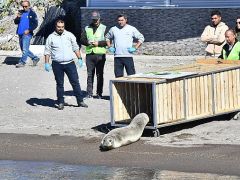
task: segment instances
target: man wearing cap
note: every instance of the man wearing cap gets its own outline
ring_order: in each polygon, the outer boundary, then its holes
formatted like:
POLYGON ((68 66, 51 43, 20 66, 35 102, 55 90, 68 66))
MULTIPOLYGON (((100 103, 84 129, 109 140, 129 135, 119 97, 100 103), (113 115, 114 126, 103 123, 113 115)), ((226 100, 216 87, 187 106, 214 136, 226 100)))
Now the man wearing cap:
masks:
POLYGON ((81 44, 86 46, 86 55, 87 75, 88 73, 87 82, 87 88, 88 98, 92 98, 93 96, 93 85, 95 72, 96 70, 97 80, 97 87, 96 94, 98 99, 102 99, 103 87, 103 79, 104 67, 106 59, 106 44, 107 46, 105 39, 106 26, 101 23, 100 20, 100 16, 99 12, 95 11, 94 10, 91 14, 91 22, 88 27, 87 25, 85 28, 82 34, 81 35, 81 44))

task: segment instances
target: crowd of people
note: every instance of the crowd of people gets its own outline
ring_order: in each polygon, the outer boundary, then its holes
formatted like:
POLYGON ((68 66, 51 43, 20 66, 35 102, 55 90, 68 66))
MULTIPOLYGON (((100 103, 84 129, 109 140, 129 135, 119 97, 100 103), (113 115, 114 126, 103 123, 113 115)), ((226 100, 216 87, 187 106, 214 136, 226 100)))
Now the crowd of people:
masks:
MULTIPOLYGON (((58 109, 63 111, 64 107, 64 74, 66 74, 73 89, 74 94, 76 98, 78 106, 87 108, 88 106, 83 99, 76 65, 81 68, 85 63, 87 67, 87 98, 93 98, 93 86, 95 73, 96 71, 97 80, 96 97, 100 99, 102 98, 103 88, 103 81, 104 67, 106 59, 106 52, 108 51, 114 54, 114 67, 115 77, 120 77, 124 76, 124 68, 126 69, 127 75, 135 74, 135 69, 132 55, 141 45, 144 41, 144 36, 134 27, 128 24, 126 15, 122 14, 117 17, 118 25, 112 27, 107 33, 107 27, 101 23, 101 17, 99 12, 93 11, 91 14, 91 23, 83 29, 80 40, 82 45, 86 46, 86 63, 83 60, 79 46, 76 41, 76 37, 70 32, 65 29, 65 22, 63 17, 57 18, 55 22, 55 31, 50 34, 46 40, 44 56, 45 62, 45 70, 49 72, 52 70, 55 78, 57 95, 58 109), (73 51, 78 59, 76 64, 73 55, 73 51), (137 40, 137 44, 133 44, 134 40, 137 40)), ((19 11, 14 21, 18 25, 17 32, 19 37, 19 41, 22 52, 22 56, 16 66, 16 68, 24 67, 28 56, 33 60, 33 66, 36 66, 40 59, 29 50, 31 38, 33 34, 33 30, 37 28, 38 23, 36 14, 30 7, 30 2, 27 0, 21 2, 23 10, 19 11)))
MULTIPOLYGON (((125 68, 127 75, 132 75, 136 73, 134 64, 133 55, 144 41, 144 36, 134 27, 128 24, 128 17, 124 14, 117 15, 117 25, 109 28, 109 30, 101 21, 101 14, 97 11, 93 11, 91 14, 91 21, 88 26, 85 27, 81 35, 80 43, 86 47, 86 61, 83 60, 79 46, 76 41, 76 37, 70 32, 65 29, 65 23, 64 18, 59 17, 55 22, 55 31, 50 34, 46 40, 44 56, 45 58, 45 70, 49 72, 52 70, 55 77, 58 103, 58 110, 64 110, 64 74, 66 74, 72 87, 79 107, 88 107, 83 98, 81 93, 81 89, 76 64, 80 68, 86 63, 87 69, 87 98, 93 98, 93 91, 94 77, 96 72, 97 82, 96 97, 102 99, 104 76, 104 67, 106 59, 106 55, 107 51, 114 54, 114 71, 115 77, 123 77, 125 68), (74 62, 73 51, 78 59, 76 63, 74 62)), ((201 41, 207 43, 206 52, 206 57, 221 58, 227 60, 240 60, 240 16, 236 20, 236 27, 232 29, 227 26, 222 20, 220 11, 216 10, 211 12, 211 19, 212 23, 205 28, 201 36, 201 41)), ((33 54, 29 49, 31 39, 34 31, 38 25, 37 14, 31 9, 29 0, 23 0, 21 3, 22 9, 18 13, 14 21, 18 25, 17 32, 19 38, 19 42, 22 52, 22 56, 16 66, 16 68, 24 67, 29 56, 33 61, 33 66, 36 66, 40 58, 33 54)))

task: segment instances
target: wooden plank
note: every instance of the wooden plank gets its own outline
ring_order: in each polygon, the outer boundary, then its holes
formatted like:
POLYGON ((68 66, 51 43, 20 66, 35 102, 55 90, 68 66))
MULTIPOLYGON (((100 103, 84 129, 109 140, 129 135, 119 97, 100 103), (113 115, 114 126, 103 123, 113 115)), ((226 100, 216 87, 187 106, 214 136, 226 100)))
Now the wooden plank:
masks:
POLYGON ((240 65, 240 61, 238 60, 225 60, 219 59, 209 58, 207 59, 198 59, 197 58, 196 63, 203 64, 235 64, 240 65))
POLYGON ((173 117, 172 112, 172 103, 171 88, 171 83, 167 83, 167 99, 168 113, 168 122, 171 122, 173 118, 171 117, 173 117))
POLYGON ((125 84, 124 82, 125 86, 125 100, 126 114, 126 119, 131 119, 131 115, 129 114, 131 114, 130 109, 131 101, 130 96, 131 98, 130 94, 131 90, 130 92, 130 84, 126 82, 125 84))
POLYGON ((226 72, 223 72, 224 76, 224 84, 225 98, 225 106, 224 110, 230 109, 229 108, 229 87, 228 86, 229 82, 228 71, 224 71, 226 72))
POLYGON ((225 98, 226 100, 225 93, 225 85, 224 72, 220 72, 222 73, 219 73, 220 77, 219 84, 220 84, 220 88, 216 90, 219 90, 221 92, 220 97, 219 95, 217 101, 220 102, 221 102, 219 106, 218 112, 222 112, 223 109, 225 109, 225 98))
POLYGON ((200 77, 196 77, 195 79, 196 85, 196 113, 197 115, 201 114, 201 102, 200 99, 201 101, 200 94, 201 96, 200 87, 200 77))
POLYGON ((188 79, 187 80, 187 92, 186 97, 187 95, 187 101, 186 105, 189 105, 185 107, 188 109, 187 110, 187 117, 188 117, 192 116, 193 112, 192 97, 192 78, 188 79))
POLYGON ((170 83, 171 93, 171 100, 172 114, 172 121, 174 121, 177 119, 176 116, 177 118, 176 113, 176 109, 177 103, 176 105, 176 100, 178 97, 176 95, 176 82, 172 82, 170 83))
POLYGON ((197 113, 197 106, 196 103, 197 105, 197 100, 196 95, 197 97, 196 90, 196 78, 192 78, 191 80, 192 86, 191 91, 192 89, 192 114, 194 117, 197 113))
POLYGON ((205 104, 205 90, 204 92, 205 88, 203 88, 207 85, 205 84, 204 83, 204 76, 200 76, 199 80, 200 88, 199 86, 200 94, 200 114, 206 114, 205 107, 204 108, 205 104))
POLYGON ((213 79, 212 81, 213 77, 213 76, 212 74, 207 76, 208 92, 208 101, 209 99, 208 103, 208 107, 210 114, 213 114, 213 108, 211 107, 215 106, 216 108, 216 102, 214 99, 214 103, 212 99, 213 99, 213 93, 214 93, 216 97, 216 86, 213 85, 213 79))
POLYGON ((159 114, 158 119, 158 123, 163 123, 164 121, 164 103, 163 98, 164 100, 163 91, 163 84, 159 84, 157 85, 158 89, 158 97, 157 102, 159 107, 158 108, 159 114))
POLYGON ((229 109, 233 109, 234 106, 233 103, 234 100, 232 99, 234 98, 233 95, 233 72, 232 71, 228 71, 228 84, 229 98, 229 109))
POLYGON ((120 120, 119 115, 119 111, 120 113, 119 109, 120 111, 119 106, 119 97, 118 92, 116 87, 117 85, 117 83, 113 83, 112 89, 113 97, 113 103, 114 113, 114 117, 115 121, 119 121, 120 120))
MULTIPOLYGON (((189 106, 188 105, 187 102, 188 104, 187 100, 185 105, 184 100, 184 80, 181 80, 179 84, 180 89, 179 93, 180 92, 179 96, 180 94, 179 100, 180 98, 180 119, 185 118, 184 115, 185 117, 184 110, 185 112, 185 107, 189 106)), ((187 82, 186 80, 185 83, 187 82)))
POLYGON ((164 100, 163 98, 164 104, 163 110, 164 114, 164 122, 167 122, 168 120, 168 94, 166 93, 168 93, 167 89, 167 85, 165 82, 163 85, 163 92, 164 100))
POLYGON ((175 108, 176 106, 176 114, 175 119, 178 120, 176 119, 181 119, 181 105, 180 100, 181 102, 180 97, 181 99, 180 94, 182 90, 181 88, 180 90, 180 81, 176 81, 175 85, 175 89, 176 103, 175 108))
POLYGON ((238 69, 236 73, 236 76, 237 80, 235 81, 237 81, 236 85, 237 93, 237 107, 240 107, 240 69, 238 69))
POLYGON ((232 73, 232 77, 233 81, 232 82, 233 96, 233 108, 237 108, 237 70, 233 70, 232 73))

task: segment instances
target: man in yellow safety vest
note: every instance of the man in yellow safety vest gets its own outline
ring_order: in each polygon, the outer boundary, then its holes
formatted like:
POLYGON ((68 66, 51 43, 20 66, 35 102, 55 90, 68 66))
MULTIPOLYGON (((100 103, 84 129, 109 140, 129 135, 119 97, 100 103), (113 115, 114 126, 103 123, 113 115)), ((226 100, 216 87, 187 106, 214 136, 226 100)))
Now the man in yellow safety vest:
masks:
POLYGON ((218 57, 225 60, 240 60, 240 43, 237 39, 236 37, 236 33, 235 30, 231 29, 228 29, 225 33, 226 44, 224 45, 220 56, 218 57))
POLYGON ((91 14, 91 20, 92 20, 89 26, 86 26, 82 34, 81 35, 81 44, 86 46, 86 55, 87 75, 88 73, 87 82, 87 88, 88 98, 92 98, 93 96, 93 85, 95 72, 96 70, 97 82, 97 87, 96 94, 98 99, 102 99, 103 87, 103 79, 104 67, 106 59, 106 45, 107 45, 105 40, 106 26, 101 23, 100 20, 100 16, 99 12, 95 11, 94 10, 91 14))

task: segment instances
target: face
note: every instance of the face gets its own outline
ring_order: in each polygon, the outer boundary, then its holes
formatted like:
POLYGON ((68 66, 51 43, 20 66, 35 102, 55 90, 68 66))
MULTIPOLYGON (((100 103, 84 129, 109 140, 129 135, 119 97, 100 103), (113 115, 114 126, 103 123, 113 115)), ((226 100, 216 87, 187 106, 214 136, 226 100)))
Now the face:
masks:
POLYGON ((96 26, 99 26, 100 22, 100 19, 92 19, 92 23, 96 26))
POLYGON ((123 17, 119 17, 118 19, 118 23, 120 27, 124 27, 126 25, 127 21, 128 20, 123 17))
POLYGON ((28 11, 30 7, 28 2, 27 1, 23 1, 21 5, 22 5, 24 11, 28 11))
POLYGON ((236 25, 239 30, 240 30, 240 19, 239 17, 236 21, 236 25))
POLYGON ((62 34, 64 30, 65 26, 63 22, 58 22, 56 25, 56 29, 55 30, 58 34, 62 34))
POLYGON ((221 16, 217 15, 213 15, 211 18, 211 19, 213 26, 217 26, 221 21, 221 16))
POLYGON ((225 37, 227 43, 233 45, 235 41, 236 36, 235 35, 232 31, 227 31, 226 30, 225 37))

